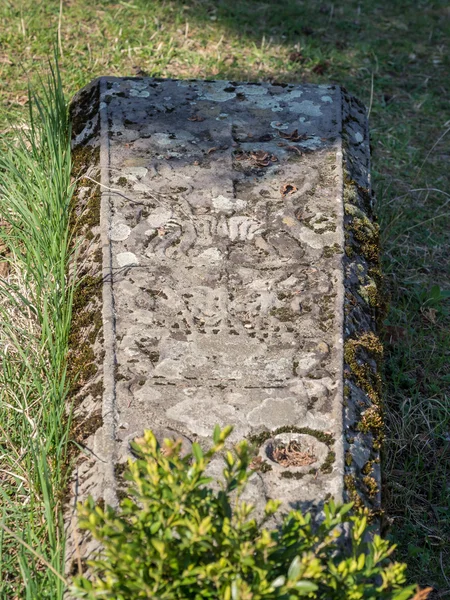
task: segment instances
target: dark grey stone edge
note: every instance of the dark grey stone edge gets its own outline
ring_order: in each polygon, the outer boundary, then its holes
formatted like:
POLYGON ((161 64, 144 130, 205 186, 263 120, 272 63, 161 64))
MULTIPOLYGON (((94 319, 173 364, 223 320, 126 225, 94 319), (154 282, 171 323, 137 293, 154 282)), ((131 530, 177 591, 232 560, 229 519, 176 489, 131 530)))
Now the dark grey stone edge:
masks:
MULTIPOLYGON (((74 403, 74 419, 77 424, 73 432, 74 437, 81 436, 83 449, 74 460, 64 513, 66 537, 66 574, 71 575, 78 571, 78 564, 97 552, 99 545, 87 534, 78 529, 76 503, 92 495, 96 501, 111 505, 117 505, 117 500, 114 470, 115 442, 115 387, 114 370, 115 360, 114 309, 112 299, 111 252, 109 240, 110 198, 108 183, 109 159, 109 148, 105 107, 100 106, 100 93, 104 78, 97 78, 80 90, 72 99, 70 106, 72 125, 72 152, 75 159, 79 153, 83 154, 87 150, 89 156, 96 157, 92 168, 95 178, 86 181, 92 186, 98 185, 100 189, 100 222, 89 228, 93 241, 85 243, 79 238, 74 240, 76 244, 81 243, 77 261, 82 268, 98 278, 101 288, 101 297, 88 305, 87 310, 101 325, 95 343, 89 342, 96 369, 82 384, 78 392, 70 394, 70 404, 74 403), (99 423, 95 431, 92 427, 91 420, 99 423), (99 388, 103 391, 97 396, 99 388)), ((85 182, 81 181, 76 182, 74 197, 76 207, 79 188, 85 182)))
POLYGON ((342 138, 343 166, 344 242, 343 268, 345 293, 344 308, 344 353, 343 402, 345 465, 344 485, 346 501, 354 501, 356 509, 368 509, 373 518, 379 516, 381 504, 381 484, 380 451, 383 435, 381 378, 382 346, 377 332, 384 313, 378 227, 375 220, 370 174, 370 149, 368 123, 365 106, 342 89, 342 138))

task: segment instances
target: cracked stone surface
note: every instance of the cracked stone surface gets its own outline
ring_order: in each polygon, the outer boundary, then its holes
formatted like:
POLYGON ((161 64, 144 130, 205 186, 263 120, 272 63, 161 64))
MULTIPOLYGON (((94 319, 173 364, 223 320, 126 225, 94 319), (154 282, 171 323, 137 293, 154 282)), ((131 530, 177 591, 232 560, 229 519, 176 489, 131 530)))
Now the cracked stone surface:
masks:
MULTIPOLYGON (((104 423, 96 438, 110 440, 99 453, 104 463, 113 464, 127 457, 130 442, 148 428, 208 444, 214 425, 234 425, 231 442, 265 436, 265 440, 290 429, 300 441, 325 434, 330 443, 317 442, 318 456, 313 469, 293 468, 294 476, 285 475, 289 468, 268 468, 255 473, 247 494, 259 507, 268 497, 281 499, 285 508, 320 506, 326 498, 344 499, 345 450, 343 372, 345 271, 344 266, 344 231, 343 92, 336 86, 249 84, 105 77, 91 84, 99 87, 99 115, 88 122, 74 144, 86 143, 100 126, 102 204, 101 227, 104 237, 104 276, 110 309, 104 310, 105 353, 115 364, 114 373, 105 373, 104 423)), ((354 148, 351 158, 357 164, 360 180, 369 181, 367 126, 360 107, 350 125, 354 148)), ((97 494, 113 504, 117 487, 111 469, 97 494)), ((370 445, 359 441, 354 460, 362 466, 371 454, 370 445)))

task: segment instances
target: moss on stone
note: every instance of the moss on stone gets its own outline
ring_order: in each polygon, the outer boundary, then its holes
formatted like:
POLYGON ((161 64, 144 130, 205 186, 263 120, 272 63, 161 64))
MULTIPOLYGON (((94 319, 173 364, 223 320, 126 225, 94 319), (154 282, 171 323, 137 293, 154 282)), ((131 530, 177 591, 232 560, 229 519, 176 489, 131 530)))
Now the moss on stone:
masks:
POLYGON ((324 462, 321 466, 320 471, 325 474, 327 473, 331 473, 333 468, 333 465, 335 461, 336 457, 336 455, 334 451, 329 450, 324 462))
POLYGON ((362 481, 366 488, 368 496, 372 499, 375 498, 379 491, 378 483, 377 482, 374 477, 369 476, 365 476, 362 481))
POLYGON ((336 243, 332 246, 325 246, 323 252, 323 257, 326 258, 330 258, 336 254, 340 254, 342 251, 341 246, 337 243, 336 243))
POLYGON ((250 443, 260 446, 267 440, 276 435, 283 433, 295 433, 311 435, 328 446, 334 444, 334 437, 330 434, 317 430, 312 429, 307 427, 301 428, 293 426, 284 426, 272 431, 264 431, 260 433, 249 437, 250 443))
POLYGON ((350 339, 345 342, 344 347, 344 359, 350 369, 351 374, 355 381, 366 393, 374 403, 380 403, 381 385, 381 378, 378 372, 373 371, 366 359, 374 359, 378 365, 383 357, 383 347, 378 337, 372 332, 367 332, 355 339, 350 339))
POLYGON ((299 472, 288 471, 284 471, 279 475, 283 478, 288 479, 294 479, 298 480, 303 478, 306 474, 307 473, 299 472))
POLYGON ((293 311, 290 307, 280 307, 278 308, 271 308, 270 314, 275 317, 282 322, 287 322, 295 320, 299 315, 293 311))
POLYGON ((356 484, 355 475, 349 474, 344 476, 344 482, 345 486, 349 499, 354 505, 352 510, 358 511, 363 510, 365 505, 358 492, 356 484))
POLYGON ((379 441, 383 434, 383 419, 380 407, 376 405, 373 405, 366 410, 363 414, 357 426, 358 430, 364 433, 373 433, 374 439, 379 441))

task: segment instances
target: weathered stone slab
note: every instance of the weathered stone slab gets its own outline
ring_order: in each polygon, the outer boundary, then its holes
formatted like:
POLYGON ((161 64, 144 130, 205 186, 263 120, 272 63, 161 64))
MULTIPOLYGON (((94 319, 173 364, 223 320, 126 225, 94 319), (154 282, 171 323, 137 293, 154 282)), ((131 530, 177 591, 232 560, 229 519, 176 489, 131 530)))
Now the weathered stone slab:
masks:
POLYGON ((364 108, 337 86, 259 84, 120 78, 101 78, 86 88, 74 102, 75 147, 99 144, 102 198, 100 224, 103 246, 103 425, 91 439, 95 451, 80 489, 115 503, 119 486, 114 465, 127 457, 130 442, 148 428, 203 443, 207 441, 215 424, 235 426, 230 440, 251 439, 259 456, 252 484, 253 501, 280 498, 286 508, 320 506, 327 497, 349 498, 373 508, 378 505, 380 422, 378 361, 381 352, 374 332, 380 305, 377 229, 371 220, 368 135, 364 108), (86 112, 86 100, 99 109, 86 112))

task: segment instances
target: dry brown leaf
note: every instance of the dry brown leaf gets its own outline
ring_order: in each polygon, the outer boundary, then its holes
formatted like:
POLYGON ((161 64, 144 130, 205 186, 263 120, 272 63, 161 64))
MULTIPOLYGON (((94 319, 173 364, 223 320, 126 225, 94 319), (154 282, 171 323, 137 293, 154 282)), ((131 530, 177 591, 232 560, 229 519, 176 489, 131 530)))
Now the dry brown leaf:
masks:
POLYGON ((307 60, 305 56, 300 52, 296 51, 297 52, 292 52, 289 56, 289 61, 291 62, 303 64, 307 60))
POLYGON ((261 456, 257 456, 253 458, 249 465, 249 468, 252 470, 259 470, 262 464, 263 460, 261 456))
POLYGON ((298 133, 298 129, 296 129, 290 133, 285 133, 281 131, 279 131, 279 136, 290 141, 303 141, 311 137, 306 134, 300 134, 298 133))
POLYGON ((429 308, 422 311, 422 312, 426 319, 432 323, 436 323, 437 311, 437 310, 433 308, 429 308))
POLYGON ((295 146, 288 146, 287 145, 286 150, 291 152, 295 152, 299 155, 302 156, 304 153, 301 149, 295 146))
POLYGON ((407 336, 407 330, 400 326, 390 325, 386 325, 384 328, 385 338, 389 343, 393 343, 406 338, 407 336))
POLYGON ((10 263, 2 261, 4 262, 0 262, 0 278, 5 278, 8 276, 9 272, 9 264, 10 263))
POLYGON ((298 191, 298 189, 294 184, 290 183, 286 184, 285 184, 280 188, 280 192, 282 196, 290 195, 298 191))
POLYGON ((307 466, 313 464, 318 459, 307 447, 304 451, 298 441, 293 440, 287 445, 282 445, 274 447, 272 453, 272 460, 285 467, 294 466, 292 467, 307 466))
POLYGON ((426 600, 431 592, 432 592, 434 588, 428 587, 421 590, 418 590, 412 600, 426 600))

